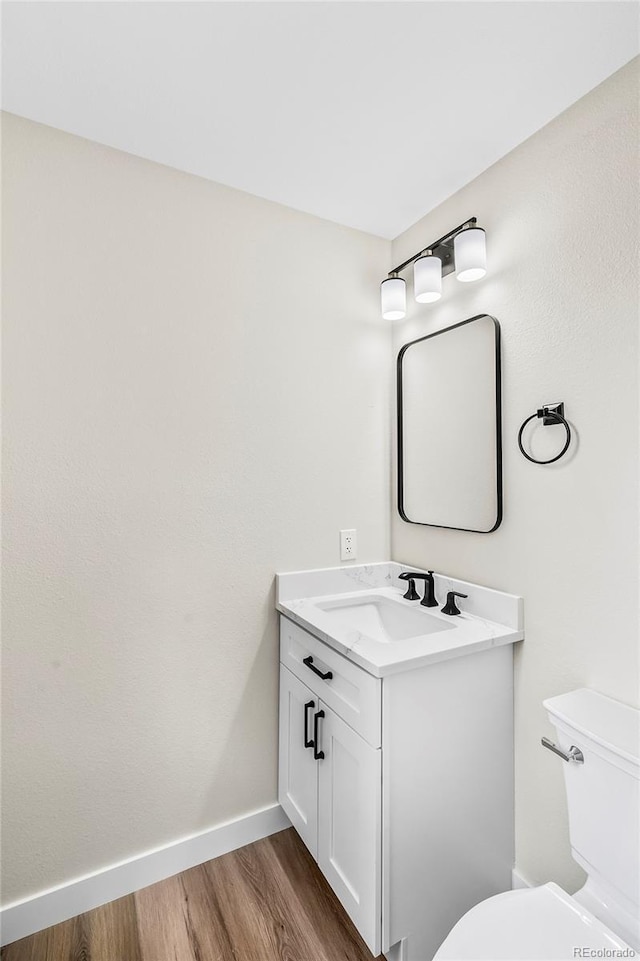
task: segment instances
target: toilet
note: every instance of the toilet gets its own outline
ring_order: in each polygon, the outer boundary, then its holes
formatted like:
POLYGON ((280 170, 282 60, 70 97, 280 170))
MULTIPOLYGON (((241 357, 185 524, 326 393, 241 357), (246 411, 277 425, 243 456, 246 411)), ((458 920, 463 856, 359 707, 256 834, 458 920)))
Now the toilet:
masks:
POLYGON ((558 745, 545 744, 569 754, 573 746, 583 753, 583 761, 555 759, 564 769, 572 857, 588 873, 586 884, 572 896, 553 883, 499 894, 476 905, 456 924, 435 955, 434 961, 559 961, 583 957, 633 958, 640 949, 640 712, 591 689, 580 689, 542 702, 558 734, 558 745))

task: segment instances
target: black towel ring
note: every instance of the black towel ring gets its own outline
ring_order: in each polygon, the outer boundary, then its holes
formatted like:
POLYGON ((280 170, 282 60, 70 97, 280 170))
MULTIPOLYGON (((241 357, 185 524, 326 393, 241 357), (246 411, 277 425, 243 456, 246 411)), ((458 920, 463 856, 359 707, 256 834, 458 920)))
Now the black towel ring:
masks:
POLYGON ((543 465, 550 464, 561 459, 568 449, 571 441, 571 430, 569 425, 563 415, 564 409, 563 403, 548 407, 542 407, 524 421, 520 428, 518 435, 518 443, 520 451, 526 459, 536 464, 543 465), (522 437, 525 427, 536 418, 542 418, 545 425, 560 424, 564 426, 566 433, 566 441, 561 451, 555 456, 547 460, 537 460, 524 450, 522 442, 522 437))

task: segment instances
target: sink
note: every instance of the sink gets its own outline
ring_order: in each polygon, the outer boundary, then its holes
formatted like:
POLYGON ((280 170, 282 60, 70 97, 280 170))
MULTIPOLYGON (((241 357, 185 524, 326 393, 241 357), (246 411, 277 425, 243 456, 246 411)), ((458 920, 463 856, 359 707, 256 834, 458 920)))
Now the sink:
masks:
POLYGON ((333 626, 342 631, 356 631, 376 641, 384 643, 392 643, 433 633, 450 630, 455 627, 442 616, 434 616, 422 607, 409 607, 385 596, 369 594, 361 597, 316 601, 315 606, 329 617, 333 626))
POLYGON ((276 607, 283 616, 378 678, 521 640, 523 636, 522 598, 436 573, 434 583, 438 607, 430 609, 405 598, 406 584, 400 577, 405 571, 418 569, 392 561, 378 563, 277 574, 276 607), (461 615, 445 616, 440 609, 450 590, 467 595, 460 604, 461 615))

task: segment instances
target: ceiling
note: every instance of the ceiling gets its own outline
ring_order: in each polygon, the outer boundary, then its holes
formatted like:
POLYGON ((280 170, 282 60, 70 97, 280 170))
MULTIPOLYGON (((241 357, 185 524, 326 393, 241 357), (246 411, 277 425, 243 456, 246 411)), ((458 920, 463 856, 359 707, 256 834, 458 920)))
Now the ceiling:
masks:
POLYGON ((638 53, 638 4, 629 2, 539 2, 464 2, 391 2, 3 2, 3 109, 333 221, 391 239, 566 108, 638 53))

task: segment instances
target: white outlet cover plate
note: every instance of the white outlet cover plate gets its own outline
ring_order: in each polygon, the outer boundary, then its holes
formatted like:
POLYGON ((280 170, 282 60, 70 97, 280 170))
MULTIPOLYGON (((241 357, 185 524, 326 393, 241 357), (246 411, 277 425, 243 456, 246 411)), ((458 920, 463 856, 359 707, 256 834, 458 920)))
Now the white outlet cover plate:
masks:
POLYGON ((355 529, 349 530, 340 530, 340 552, 341 560, 354 560, 357 556, 357 533, 355 529))

